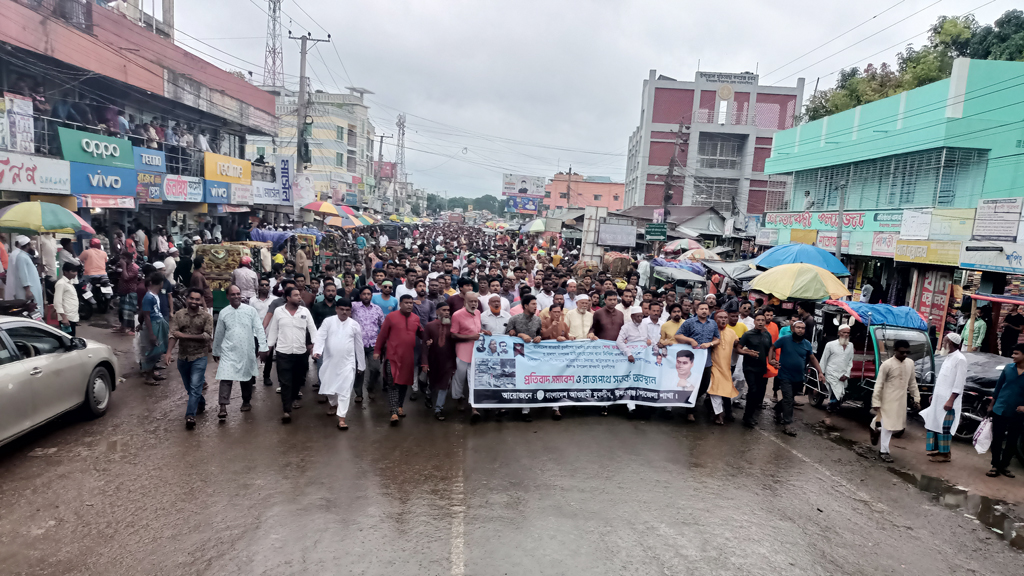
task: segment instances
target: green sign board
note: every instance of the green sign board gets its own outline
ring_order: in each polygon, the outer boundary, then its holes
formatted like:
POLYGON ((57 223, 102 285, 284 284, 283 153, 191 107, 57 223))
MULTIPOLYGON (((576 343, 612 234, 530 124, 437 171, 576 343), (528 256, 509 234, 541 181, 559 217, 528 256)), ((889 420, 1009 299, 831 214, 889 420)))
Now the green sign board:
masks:
POLYGON ((60 127, 58 131, 64 159, 69 161, 114 167, 134 169, 135 165, 131 141, 60 127))
POLYGON ((667 240, 667 225, 663 223, 647 223, 645 230, 645 241, 663 241, 667 240))

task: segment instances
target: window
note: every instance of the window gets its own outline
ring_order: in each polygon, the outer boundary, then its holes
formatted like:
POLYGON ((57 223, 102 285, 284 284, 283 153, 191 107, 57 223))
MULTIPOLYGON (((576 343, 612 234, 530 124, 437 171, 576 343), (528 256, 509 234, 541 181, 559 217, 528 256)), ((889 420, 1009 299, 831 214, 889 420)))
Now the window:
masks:
POLYGON ((551 192, 549 191, 545 191, 545 198, 550 198, 551 196, 551 192))
POLYGON ((354 148, 357 146, 357 140, 356 131, 350 128, 348 131, 348 137, 347 146, 354 148))
POLYGON ((620 196, 618 195, 613 195, 613 201, 618 201, 620 200, 620 196))
POLYGON ((256 151, 257 156, 264 156, 266 152, 266 148, 264 147, 258 147, 257 146, 256 151))
POLYGON ((567 199, 569 195, 569 193, 567 192, 563 192, 559 194, 559 197, 563 199, 567 199))
POLYGON ((353 155, 349 155, 347 159, 347 170, 353 174, 356 170, 357 166, 356 165, 356 157, 353 155))
POLYGON ((694 177, 694 189, 693 206, 710 206, 715 208, 723 214, 731 214, 733 203, 738 195, 739 179, 700 177, 694 177))
POLYGON ((65 341, 58 335, 54 334, 47 329, 28 326, 16 326, 4 329, 23 357, 28 358, 59 352, 64 349, 65 341))
POLYGON ((344 154, 340 152, 336 152, 336 166, 341 167, 345 167, 345 165, 344 154))
POLYGON ((594 196, 594 200, 596 201, 600 201, 602 199, 602 195, 598 194, 595 194, 594 196))
POLYGON ((15 359, 14 355, 11 350, 6 346, 2 340, 0 340, 0 365, 6 364, 14 361, 15 359))
POLYGON ((346 133, 345 129, 339 126, 336 126, 336 140, 343 142, 345 141, 346 133))
POLYGON ((701 133, 699 137, 698 148, 698 167, 708 169, 738 169, 743 145, 743 137, 724 134, 701 133))

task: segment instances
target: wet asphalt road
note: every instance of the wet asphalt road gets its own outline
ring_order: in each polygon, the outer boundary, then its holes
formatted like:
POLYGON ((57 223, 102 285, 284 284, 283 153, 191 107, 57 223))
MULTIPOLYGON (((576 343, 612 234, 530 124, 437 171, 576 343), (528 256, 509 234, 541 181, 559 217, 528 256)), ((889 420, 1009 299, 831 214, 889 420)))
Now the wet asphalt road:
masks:
MULTIPOLYGON (((272 388, 257 386, 252 413, 240 413, 237 387, 226 424, 219 424, 212 408, 192 433, 183 429, 185 393, 175 372, 161 387, 143 387, 130 365, 129 338, 88 327, 82 335, 108 341, 121 351, 121 370, 127 372, 105 417, 92 422, 69 416, 0 450, 0 571, 4 574, 374 574, 400 575, 683 574, 1021 574, 1024 556, 982 525, 941 505, 882 466, 801 426, 798 438, 781 437, 763 417, 760 431, 671 421, 570 414, 565 420, 468 424, 464 413, 437 423, 419 403, 406 405, 410 414, 397 429, 389 427, 383 399, 349 410, 350 431, 341 433, 309 393, 289 426, 279 424, 279 397, 272 388)), ((210 363, 207 398, 215 407, 214 366, 210 363)))

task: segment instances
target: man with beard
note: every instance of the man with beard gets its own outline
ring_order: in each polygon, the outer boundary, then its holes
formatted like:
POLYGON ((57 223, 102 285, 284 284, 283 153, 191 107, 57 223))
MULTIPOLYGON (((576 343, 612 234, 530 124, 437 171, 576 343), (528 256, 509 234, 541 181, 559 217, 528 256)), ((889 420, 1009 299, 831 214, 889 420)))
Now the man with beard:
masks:
MULTIPOLYGON (((413 305, 413 311, 420 319, 421 326, 424 328, 431 322, 437 318, 436 309, 436 305, 427 296, 426 282, 422 279, 418 279, 414 284, 416 292, 413 305)), ((423 352, 423 345, 421 341, 416 343, 415 357, 416 367, 410 400, 415 402, 419 389, 422 374, 418 371, 421 364, 423 352)), ((425 394, 429 407, 431 395, 430 388, 426 387, 425 394)))
POLYGON ((712 360, 711 377, 708 393, 714 414, 714 423, 718 425, 724 425, 723 411, 731 421, 731 407, 730 400, 738 396, 738 392, 733 385, 732 370, 732 358, 738 339, 737 333, 730 329, 728 323, 730 314, 721 309, 715 316, 715 320, 719 334, 719 342, 711 350, 710 355, 712 360))
POLYGON ((227 290, 229 306, 219 312, 213 344, 212 355, 218 366, 215 378, 220 381, 218 418, 222 421, 227 417, 227 406, 230 402, 231 392, 234 380, 239 382, 242 399, 241 412, 250 411, 253 388, 258 373, 257 354, 262 358, 266 355, 268 348, 262 324, 262 318, 256 310, 250 306, 242 303, 241 291, 236 285, 230 285, 227 290))
MULTIPOLYGON (((774 365, 779 370, 776 382, 782 393, 782 400, 775 405, 776 424, 783 424, 783 432, 790 436, 795 436, 797 431, 792 427, 793 417, 794 395, 797 388, 802 388, 804 376, 808 362, 821 374, 822 370, 817 360, 813 355, 810 341, 805 338, 805 324, 797 319, 791 326, 791 333, 776 340, 769 352, 769 359, 773 359, 775 350, 779 351, 779 360, 774 360, 774 365)), ((911 374, 913 371, 913 361, 910 365, 911 374)), ((906 406, 904 404, 904 420, 906 406)))
POLYGON ((849 325, 843 324, 838 327, 838 338, 826 344, 820 362, 824 372, 822 376, 830 392, 830 397, 826 411, 833 413, 837 410, 844 396, 846 385, 852 371, 854 351, 853 346, 850 342, 851 329, 849 325))
POLYGON ((205 399, 202 392, 210 345, 213 339, 214 325, 212 315, 206 312, 202 290, 191 288, 188 293, 185 308, 176 312, 171 321, 169 331, 170 338, 163 362, 169 366, 176 343, 180 342, 177 358, 177 367, 188 396, 186 412, 186 430, 194 430, 196 414, 205 411, 205 399))
POLYGON ((544 310, 551 306, 554 301, 553 282, 553 278, 545 277, 542 281, 541 285, 542 289, 536 294, 537 302, 537 306, 538 310, 544 310))
POLYGON ((743 418, 743 425, 749 428, 754 428, 757 424, 757 416, 762 408, 765 393, 766 381, 766 365, 773 342, 771 335, 765 328, 765 312, 761 310, 754 315, 754 328, 748 331, 740 338, 738 352, 745 357, 742 366, 748 389, 743 418))
POLYGON ((630 288, 624 289, 617 305, 615 309, 626 316, 628 310, 633 307, 635 297, 634 293, 630 288))
POLYGON ((413 382, 414 370, 414 353, 417 341, 423 337, 423 331, 419 317, 413 313, 413 298, 405 294, 399 301, 399 309, 387 315, 380 330, 374 352, 374 359, 383 359, 384 387, 388 397, 391 415, 390 422, 392 426, 397 426, 400 418, 406 415, 403 408, 406 392, 413 382))
POLYGON ((441 293, 440 289, 439 278, 436 277, 428 281, 427 285, 428 287, 427 298, 435 304, 435 308, 439 307, 442 303, 447 304, 447 298, 445 294, 441 293))
MULTIPOLYGON (((460 411, 463 405, 461 401, 465 396, 468 389, 468 376, 472 361, 474 349, 474 343, 482 333, 481 314, 478 309, 479 299, 477 293, 470 291, 464 294, 464 307, 452 314, 451 335, 456 343, 456 369, 451 387, 451 397, 457 401, 460 411)), ((479 421, 481 416, 477 410, 473 408, 471 419, 471 424, 479 421)))
POLYGON ((593 321, 589 336, 591 340, 596 340, 600 339, 614 341, 617 337, 625 321, 623 314, 616 309, 618 301, 618 297, 613 288, 604 298, 604 305, 593 314, 593 321))
MULTIPOLYGON (((435 418, 440 421, 445 420, 443 408, 452 379, 456 371, 456 343, 451 334, 451 328, 450 307, 446 302, 442 302, 436 311, 437 318, 426 325, 425 329, 426 347, 425 354, 421 355, 421 370, 428 374, 429 389, 437 391, 436 399, 433 403, 435 418)), ((429 409, 431 401, 429 392, 426 401, 429 409)))

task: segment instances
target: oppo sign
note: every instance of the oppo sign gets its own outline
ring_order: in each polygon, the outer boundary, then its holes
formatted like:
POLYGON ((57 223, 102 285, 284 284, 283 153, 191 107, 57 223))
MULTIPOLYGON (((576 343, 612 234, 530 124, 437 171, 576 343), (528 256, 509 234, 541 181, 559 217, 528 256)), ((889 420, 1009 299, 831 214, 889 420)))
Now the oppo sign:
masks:
POLYGON ((87 153, 95 157, 101 157, 106 158, 110 156, 115 158, 120 156, 120 150, 119 145, 96 140, 84 139, 81 142, 82 149, 87 153))

